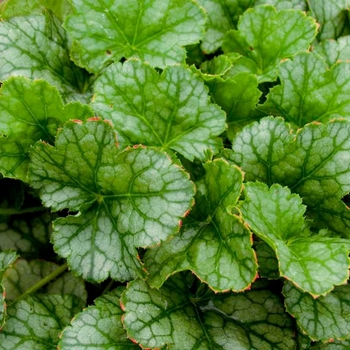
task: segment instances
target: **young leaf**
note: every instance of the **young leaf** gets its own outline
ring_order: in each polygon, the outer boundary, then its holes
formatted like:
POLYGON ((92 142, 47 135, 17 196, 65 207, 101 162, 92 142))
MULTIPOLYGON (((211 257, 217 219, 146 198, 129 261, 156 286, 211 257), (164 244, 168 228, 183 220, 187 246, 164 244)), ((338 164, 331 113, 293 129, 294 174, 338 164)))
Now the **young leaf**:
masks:
POLYGON ((239 66, 245 66, 251 73, 256 74, 259 82, 270 81, 274 81, 277 77, 277 73, 281 60, 292 56, 298 52, 307 50, 316 35, 317 28, 316 23, 311 17, 307 17, 304 13, 298 10, 284 10, 278 11, 272 6, 267 5, 265 6, 257 6, 244 12, 238 23, 238 30, 234 30, 228 31, 223 40, 223 48, 225 53, 232 52, 236 52, 243 56, 236 60, 235 65, 240 70, 239 66))
POLYGON ((37 14, 26 16, 13 17, 8 20, 0 22, 0 49, 1 53, 0 60, 0 78, 2 81, 7 78, 14 75, 22 75, 34 79, 44 79, 58 88, 62 94, 64 100, 83 99, 90 97, 85 94, 89 84, 89 77, 85 71, 75 66, 71 61, 69 56, 68 45, 66 34, 61 25, 60 21, 49 12, 45 12, 45 15, 37 14))
POLYGON ((267 101, 257 108, 269 115, 283 116, 288 121, 299 127, 303 126, 307 123, 314 121, 325 123, 334 118, 344 117, 348 119, 350 111, 350 84, 347 78, 350 70, 350 65, 346 62, 339 63, 328 69, 326 63, 321 57, 314 53, 300 53, 292 59, 281 64, 279 75, 281 81, 281 85, 273 87, 267 97, 267 101))
MULTIPOLYGON (((0 252, 0 335, 1 333, 2 327, 4 326, 7 313, 7 309, 5 301, 5 289, 3 285, 3 282, 4 274, 9 267, 14 263, 18 256, 13 252, 0 252)), ((0 345, 1 347, 1 342, 0 345)))
POLYGON ((290 193, 289 189, 276 184, 269 188, 263 183, 248 183, 245 187, 246 196, 240 207, 244 219, 256 235, 263 240, 275 251, 279 264, 280 275, 291 281, 302 290, 314 296, 323 295, 329 292, 336 285, 344 283, 348 277, 348 249, 345 242, 343 243, 338 239, 327 238, 319 235, 305 236, 303 232, 305 206, 301 204, 301 199, 298 195, 290 193))
POLYGON ((194 189, 185 172, 172 162, 164 152, 140 147, 127 149, 122 152, 116 144, 116 137, 111 126, 108 122, 95 118, 86 122, 68 122, 58 134, 55 147, 40 142, 36 144, 31 153, 30 180, 32 187, 40 189, 40 195, 45 205, 57 211, 66 208, 80 211, 77 215, 59 219, 54 222, 53 242, 55 250, 63 257, 67 258, 71 269, 88 280, 101 281, 110 276, 115 279, 124 281, 142 274, 135 247, 146 247, 156 244, 178 231, 179 220, 192 205, 194 189))
POLYGON ((325 40, 314 46, 313 51, 323 57, 326 61, 328 67, 330 67, 341 61, 350 61, 350 36, 344 36, 335 41, 336 40, 325 40))
POLYGON ((152 66, 164 68, 168 65, 185 62, 185 50, 181 46, 197 43, 201 39, 204 28, 205 18, 204 12, 193 0, 146 0, 114 1, 104 0, 97 2, 90 0, 72 0, 76 12, 67 18, 64 26, 75 41, 73 46, 72 57, 76 63, 92 72, 97 73, 107 64, 113 61, 119 61, 122 57, 129 58, 133 57, 149 62, 152 66))
POLYGON ((232 349, 242 350, 251 349, 291 349, 295 347, 294 337, 290 321, 278 297, 267 290, 254 290, 243 293, 208 294, 200 295, 199 290, 193 292, 182 275, 175 275, 165 283, 160 290, 151 289, 143 280, 136 280, 129 283, 121 299, 122 306, 125 313, 123 320, 128 336, 141 346, 153 349, 166 345, 170 348, 176 350, 189 349, 187 350, 232 349))
POLYGON ((201 47, 204 52, 209 53, 213 53, 220 48, 224 34, 231 29, 235 29, 239 18, 248 8, 254 6, 254 0, 199 0, 199 2, 205 9, 208 15, 208 18, 206 24, 206 31, 202 41, 201 47))
POLYGON ((285 297, 285 303, 287 311, 295 317, 300 328, 314 341, 318 340, 325 341, 343 340, 350 337, 350 326, 349 322, 350 306, 350 285, 346 285, 335 287, 333 291, 325 296, 315 299, 311 296, 301 291, 289 283, 286 283, 283 289, 283 293, 285 297))
POLYGON ((184 222, 182 232, 170 241, 164 242, 159 246, 149 250, 144 257, 145 268, 149 270, 150 274, 148 281, 153 287, 159 288, 170 275, 183 270, 191 270, 203 281, 207 283, 209 287, 217 291, 233 290, 240 291, 248 288, 256 276, 257 269, 256 258, 251 246, 251 234, 238 219, 228 213, 230 207, 236 204, 242 189, 242 172, 236 167, 228 164, 222 160, 205 163, 206 175, 204 179, 205 193, 197 195, 196 202, 202 209, 201 215, 195 215, 184 222))
POLYGON ((170 149, 178 152, 191 161, 195 158, 205 161, 205 152, 210 149, 216 154, 222 146, 222 141, 218 137, 225 129, 225 114, 217 105, 210 103, 207 89, 198 75, 181 66, 166 67, 161 75, 150 66, 137 60, 131 60, 123 64, 119 63, 109 66, 96 83, 94 101, 92 105, 95 111, 104 118, 112 120, 117 130, 123 137, 122 141, 131 144, 141 143, 147 145, 160 147, 165 150, 170 149))
POLYGON ((41 350, 56 350, 57 345, 59 338, 59 334, 65 326, 67 326, 74 315, 82 309, 83 305, 81 299, 71 295, 63 295, 65 296, 55 295, 38 294, 35 296, 30 296, 25 300, 21 300, 8 307, 8 319, 0 334, 0 350, 26 350, 30 349, 41 350))
POLYGON ((350 4, 350 0, 330 0, 324 1, 320 4, 317 0, 308 0, 308 5, 310 9, 310 14, 314 16, 321 25, 319 29, 318 38, 321 41, 327 39, 336 39, 345 32, 348 33, 349 31, 347 27, 347 16, 348 16, 347 12, 349 8, 350 4))
POLYGON ((58 347, 62 350, 76 350, 89 349, 93 350, 106 349, 140 349, 138 345, 132 343, 127 337, 121 321, 123 313, 120 307, 119 299, 124 288, 118 288, 113 291, 96 299, 94 306, 90 306, 79 314, 75 316, 70 326, 66 327, 63 332, 58 347))
POLYGON ((0 170, 5 176, 19 179, 26 181, 27 172, 29 161, 28 153, 31 146, 38 140, 42 140, 53 143, 58 128, 62 126, 67 120, 79 118, 86 119, 93 116, 92 110, 87 106, 77 102, 64 105, 57 89, 45 81, 41 80, 32 81, 24 77, 11 77, 2 84, 0 92, 0 108, 1 112, 0 127, 0 134, 4 135, 0 140, 0 170))
POLYGON ((258 84, 256 76, 246 72, 236 74, 232 77, 228 77, 224 80, 218 81, 207 82, 212 97, 215 102, 223 108, 227 115, 227 121, 228 127, 227 134, 230 139, 234 136, 235 133, 245 125, 250 123, 254 118, 253 114, 259 101, 262 92, 258 88, 258 84))

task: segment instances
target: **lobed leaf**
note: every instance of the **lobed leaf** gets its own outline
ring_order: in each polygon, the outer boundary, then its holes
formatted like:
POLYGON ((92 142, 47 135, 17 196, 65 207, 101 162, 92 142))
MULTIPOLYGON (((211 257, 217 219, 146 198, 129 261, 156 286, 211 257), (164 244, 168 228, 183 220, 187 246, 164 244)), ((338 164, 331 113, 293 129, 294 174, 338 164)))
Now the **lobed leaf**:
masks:
POLYGON ((237 167, 229 165, 220 159, 204 164, 206 172, 204 180, 205 191, 203 194, 199 193, 196 198, 197 206, 203 207, 199 215, 190 215, 189 220, 184 220, 182 232, 170 241, 164 242, 159 246, 147 251, 144 258, 145 267, 150 273, 148 281, 152 287, 159 288, 170 275, 183 270, 191 270, 204 282, 208 284, 211 289, 218 291, 225 291, 230 290, 240 291, 248 288, 256 276, 257 270, 256 258, 251 246, 251 234, 238 219, 229 214, 229 208, 236 204, 242 189, 242 173, 237 167))
POLYGON ((349 118, 350 106, 349 92, 350 90, 350 84, 347 78, 350 68, 349 62, 341 62, 333 66, 329 70, 323 58, 314 53, 300 53, 292 59, 281 64, 279 75, 282 84, 273 87, 267 97, 267 101, 263 104, 258 106, 259 110, 267 114, 284 117, 286 121, 290 122, 299 127, 301 127, 310 122, 315 121, 325 123, 335 118, 349 118))
POLYGON ((143 274, 141 265, 137 257, 136 247, 148 247, 156 244, 177 232, 179 220, 192 205, 194 191, 193 184, 189 181, 188 176, 179 166, 173 164, 167 154, 161 151, 140 147, 127 149, 123 151, 118 148, 112 127, 108 122, 93 118, 86 122, 68 122, 58 134, 55 147, 40 142, 36 144, 31 153, 30 182, 33 187, 39 189, 44 204, 55 210, 69 209, 79 211, 75 216, 70 215, 55 221, 53 237, 54 248, 59 255, 68 259, 68 263, 74 271, 88 280, 101 281, 110 276, 115 279, 125 281, 143 274))
POLYGON ((347 245, 336 238, 332 239, 321 235, 308 236, 303 231, 305 206, 301 204, 301 198, 295 194, 291 194, 288 188, 275 184, 269 188, 263 183, 248 183, 245 187, 245 199, 241 204, 240 208, 243 218, 256 235, 263 240, 275 251, 279 264, 280 275, 290 281, 304 291, 314 296, 324 295, 333 289, 334 285, 343 284, 348 278, 348 250, 347 245))
POLYGON ((98 73, 106 65, 114 61, 118 61, 122 58, 138 58, 143 61, 149 62, 152 66, 162 68, 177 63, 183 63, 185 59, 185 51, 182 46, 197 43, 201 38, 204 30, 205 16, 204 12, 194 1, 180 0, 140 0, 120 1, 102 0, 97 3, 91 0, 72 0, 75 10, 74 15, 69 16, 66 20, 64 26, 74 41, 72 52, 72 58, 78 65, 86 68, 91 72, 98 73))
POLYGON ((259 83, 267 81, 273 81, 277 78, 278 70, 281 60, 292 56, 301 51, 306 51, 315 37, 317 28, 316 23, 311 17, 307 17, 304 13, 298 10, 285 10, 277 11, 273 6, 267 5, 257 6, 244 12, 238 23, 238 29, 228 31, 224 37, 223 42, 223 49, 225 53, 236 52, 242 55, 235 62, 235 70, 239 71, 242 69, 257 75, 259 83))
POLYGON ((349 323, 350 305, 350 286, 346 285, 335 287, 333 291, 324 296, 315 299, 295 287, 290 283, 286 283, 283 289, 283 293, 285 297, 285 303, 287 311, 295 317, 300 328, 314 341, 324 341, 344 340, 350 338, 350 327, 349 323))
POLYGON ((139 349, 138 345, 132 343, 127 337, 121 321, 123 313, 119 303, 119 299, 124 288, 120 287, 111 292, 100 297, 95 300, 95 305, 85 309, 79 314, 75 316, 70 326, 66 327, 62 333, 58 347, 62 350, 87 349, 95 350, 102 349, 107 349, 111 350, 118 349, 139 349))
POLYGON ((277 10, 290 9, 295 9, 305 11, 307 11, 307 1, 305 0, 256 0, 255 2, 255 6, 264 4, 267 5, 273 5, 277 10))
POLYGON ((314 46, 313 51, 321 56, 325 59, 328 66, 329 67, 333 66, 341 61, 350 61, 350 36, 345 36, 338 38, 338 40, 325 40, 321 42, 314 46))
POLYGON ((2 54, 0 57, 0 78, 2 81, 14 75, 22 75, 34 79, 43 79, 57 87, 66 101, 89 98, 85 93, 87 93, 90 78, 85 71, 75 66, 70 59, 69 55, 68 40, 59 20, 49 12, 45 12, 45 15, 37 14, 14 17, 0 23, 0 50, 2 54))
POLYGON ((30 296, 25 299, 17 302, 8 307, 8 319, 0 334, 0 350, 26 350, 30 349, 43 350, 56 350, 57 345, 59 338, 59 334, 65 326, 67 326, 74 315, 82 309, 83 305, 80 298, 70 295, 66 295, 62 296, 58 295, 37 294, 36 296, 30 296))
POLYGON ((176 275, 167 281, 160 290, 151 289, 143 280, 136 280, 130 283, 121 298, 122 306, 125 311, 123 322, 129 337, 143 348, 155 349, 165 345, 175 350, 186 349, 197 349, 201 350, 218 349, 235 349, 239 350, 254 349, 290 349, 295 347, 293 332, 291 328, 291 322, 277 296, 266 290, 254 290, 243 293, 208 294, 196 295, 192 290, 183 276, 176 275))
POLYGON ((218 137, 225 129, 225 114, 214 104, 210 102, 207 90, 199 76, 182 66, 166 67, 161 75, 148 65, 136 60, 110 65, 96 82, 94 101, 92 105, 95 111, 104 118, 112 120, 116 128, 122 137, 122 142, 129 144, 142 144, 160 147, 165 150, 170 149, 179 153, 191 161, 195 158, 205 161, 205 152, 209 150, 216 154, 222 147, 222 141, 218 137))

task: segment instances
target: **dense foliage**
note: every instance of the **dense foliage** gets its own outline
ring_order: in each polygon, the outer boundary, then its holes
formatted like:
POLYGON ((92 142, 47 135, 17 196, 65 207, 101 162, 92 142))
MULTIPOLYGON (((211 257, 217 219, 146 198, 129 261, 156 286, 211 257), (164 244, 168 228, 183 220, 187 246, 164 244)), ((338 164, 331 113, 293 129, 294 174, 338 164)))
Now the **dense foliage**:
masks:
POLYGON ((0 174, 0 350, 140 349, 223 349, 233 350, 350 349, 350 289, 349 280, 350 213, 349 208, 350 172, 350 0, 59 0, 5 0, 0 3, 0 174))

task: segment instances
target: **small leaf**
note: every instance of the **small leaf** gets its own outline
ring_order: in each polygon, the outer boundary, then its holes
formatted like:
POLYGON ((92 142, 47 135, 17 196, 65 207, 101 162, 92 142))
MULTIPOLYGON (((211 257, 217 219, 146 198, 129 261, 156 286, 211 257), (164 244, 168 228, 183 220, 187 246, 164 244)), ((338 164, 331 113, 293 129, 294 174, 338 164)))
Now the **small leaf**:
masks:
POLYGON ((116 137, 109 122, 94 118, 86 122, 68 122, 58 134, 55 147, 40 142, 36 144, 31 153, 30 180, 32 187, 40 189, 40 195, 45 205, 51 207, 55 211, 67 208, 80 212, 76 215, 58 219, 54 223, 53 241, 55 250, 63 257, 67 258, 71 269, 88 280, 101 281, 110 276, 115 279, 124 281, 143 274, 135 247, 148 247, 156 244, 177 232, 179 220, 192 205, 194 191, 193 184, 189 181, 188 176, 179 166, 173 164, 167 155, 161 151, 139 147, 120 150, 116 144, 116 137))
POLYGON ((30 349, 41 350, 56 350, 57 345, 59 338, 59 334, 66 325, 68 325, 72 317, 83 308, 83 304, 80 298, 70 295, 63 295, 65 296, 55 295, 38 294, 35 296, 30 296, 25 300, 21 300, 14 304, 8 307, 8 319, 0 334, 0 350, 26 350, 30 349))
POLYGON ((208 19, 206 23, 206 32, 202 40, 201 49, 207 53, 213 53, 220 48, 224 34, 231 29, 236 29, 237 23, 240 16, 250 7, 254 6, 254 0, 199 0, 200 5, 204 7, 208 15, 208 19))
POLYGON ((285 297, 286 310, 295 317, 300 328, 314 341, 320 340, 324 342, 326 341, 343 340, 350 337, 350 326, 349 322, 350 308, 350 285, 346 285, 335 287, 334 290, 325 296, 315 299, 311 296, 301 291, 289 283, 286 283, 283 289, 283 293, 285 297))
POLYGON ((159 0, 137 0, 113 2, 102 0, 97 3, 91 0, 72 0, 75 10, 74 14, 68 17, 64 25, 70 35, 75 41, 72 53, 73 60, 79 65, 86 68, 91 72, 98 73, 104 66, 112 61, 118 61, 122 58, 137 58, 149 62, 152 66, 164 68, 168 65, 185 62, 185 50, 181 46, 198 43, 204 29, 205 15, 203 11, 194 1, 182 0, 171 0, 167 1, 159 0))
POLYGON ((166 67, 161 75, 148 65, 136 60, 126 62, 114 64, 108 67, 96 83, 93 107, 97 113, 107 119, 111 120, 122 137, 122 142, 129 144, 142 144, 160 147, 165 150, 170 149, 178 152, 191 161, 195 158, 205 160, 205 151, 211 149, 215 155, 222 146, 222 141, 218 137, 225 129, 225 115, 217 105, 210 103, 207 89, 198 75, 181 66, 166 67))
POLYGON ((269 115, 282 116, 288 121, 299 127, 303 126, 307 123, 314 121, 325 123, 332 119, 341 117, 349 119, 350 107, 350 84, 347 78, 350 70, 350 64, 346 62, 339 63, 328 69, 326 63, 321 57, 314 53, 300 53, 292 59, 281 64, 279 75, 282 84, 273 87, 267 97, 267 101, 263 104, 258 106, 259 110, 264 112, 269 115))
POLYGON ((123 313, 120 307, 119 300, 122 292, 125 288, 118 288, 113 291, 100 297, 95 300, 95 305, 87 308, 82 312, 75 316, 70 326, 66 327, 63 332, 59 344, 59 349, 64 350, 76 350, 88 349, 92 350, 105 349, 113 350, 114 349, 140 349, 138 345, 132 343, 127 337, 121 321, 123 313))
POLYGON ((60 21, 49 12, 45 12, 45 15, 35 14, 28 16, 13 17, 8 20, 0 22, 0 49, 1 53, 0 60, 0 77, 2 81, 13 75, 22 75, 34 79, 45 79, 51 84, 57 87, 65 100, 80 99, 90 98, 86 95, 90 78, 85 71, 75 66, 71 61, 69 56, 68 45, 66 34, 61 25, 60 21))
POLYGON ((323 295, 332 290, 334 286, 344 283, 348 277, 348 249, 345 242, 343 243, 338 239, 327 238, 320 235, 306 236, 303 232, 305 206, 301 204, 301 198, 295 194, 291 194, 288 188, 275 184, 270 189, 263 183, 248 183, 245 187, 246 196, 240 207, 244 219, 256 235, 263 240, 275 251, 279 264, 280 275, 291 281, 302 290, 315 296, 323 295))
POLYGON ((278 297, 267 290, 254 290, 243 293, 209 294, 200 287, 194 292, 184 276, 175 275, 165 283, 160 290, 151 289, 143 280, 137 280, 129 283, 126 290, 122 296, 121 302, 125 311, 123 322, 129 337, 141 346, 153 349, 166 345, 170 348, 176 350, 191 350, 228 349, 243 350, 250 349, 254 350, 267 349, 293 349, 295 345, 293 332, 291 328, 291 321, 286 313, 278 297))
POLYGON ((233 290, 240 291, 248 288, 256 276, 257 268, 255 254, 251 246, 251 234, 238 219, 228 213, 230 207, 236 204, 242 189, 242 173, 237 167, 229 165, 221 159, 205 163, 206 175, 204 179, 205 193, 196 197, 196 203, 203 209, 199 215, 190 215, 189 220, 184 221, 182 232, 173 239, 147 251, 144 258, 145 268, 150 271, 149 282, 152 286, 159 288, 170 275, 183 270, 191 270, 213 289, 217 291, 233 290))
POLYGON ((315 37, 317 28, 316 23, 311 17, 307 17, 302 11, 296 10, 285 10, 277 11, 273 6, 266 5, 262 6, 257 6, 244 12, 238 23, 238 30, 234 30, 228 31, 223 40, 223 48, 225 53, 236 52, 243 56, 235 62, 235 66, 244 65, 252 74, 257 74, 259 83, 266 81, 274 81, 277 77, 278 70, 281 60, 292 56, 301 51, 306 51, 315 37))
POLYGON ((245 72, 236 74, 232 77, 228 77, 222 81, 215 81, 206 83, 209 87, 211 95, 214 101, 223 108, 227 115, 227 121, 228 127, 227 134, 229 138, 233 137, 235 133, 245 125, 250 123, 255 118, 253 114, 259 101, 262 92, 258 88, 258 84, 256 76, 245 72))
MULTIPOLYGON (((3 285, 3 281, 4 275, 6 271, 16 260, 18 256, 13 252, 0 252, 0 335, 1 333, 2 327, 3 327, 5 323, 5 319, 7 315, 7 309, 5 301, 5 289, 3 285)), ((1 343, 0 341, 0 345, 1 347, 1 343)))
POLYGON ((92 110, 85 106, 77 102, 65 105, 64 106, 59 93, 55 87, 43 80, 32 81, 24 77, 11 77, 2 84, 0 92, 0 108, 1 112, 0 129, 0 134, 4 135, 0 140, 0 170, 5 176, 20 179, 26 182, 27 171, 29 160, 28 152, 31 146, 38 140, 42 140, 53 143, 58 128, 62 126, 67 120, 79 118, 86 119, 93 116, 92 110))
POLYGON ((308 0, 308 5, 310 9, 310 14, 314 16, 320 24, 318 39, 321 41, 327 39, 336 39, 345 32, 349 32, 347 25, 347 12, 349 8, 350 4, 350 0, 330 0, 324 1, 320 4, 317 0, 308 0))
MULTIPOLYGON (((4 281, 3 283, 6 290, 8 301, 13 301, 20 297, 25 292, 51 273, 56 270, 59 266, 53 262, 38 260, 27 261, 23 259, 18 259, 14 265, 5 272, 4 277, 4 281)), ((84 281, 78 278, 73 276, 70 272, 66 272, 48 284, 39 291, 51 294, 70 295, 75 295, 80 298, 85 302, 86 302, 87 295, 84 281)))

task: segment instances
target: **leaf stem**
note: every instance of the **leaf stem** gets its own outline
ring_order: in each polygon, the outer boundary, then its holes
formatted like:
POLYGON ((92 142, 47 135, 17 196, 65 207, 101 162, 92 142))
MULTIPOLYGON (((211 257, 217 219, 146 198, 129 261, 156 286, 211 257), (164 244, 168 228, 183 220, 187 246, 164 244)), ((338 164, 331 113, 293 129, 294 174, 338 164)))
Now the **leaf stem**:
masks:
POLYGON ((42 287, 50 282, 66 271, 68 267, 67 262, 59 267, 51 273, 42 279, 37 283, 28 289, 16 299, 10 303, 9 304, 8 306, 10 306, 18 301, 23 299, 41 289, 42 287))
POLYGON ((45 211, 48 209, 41 206, 37 207, 34 207, 22 209, 6 208, 1 208, 0 211, 0 215, 16 215, 30 213, 44 211, 45 211))

